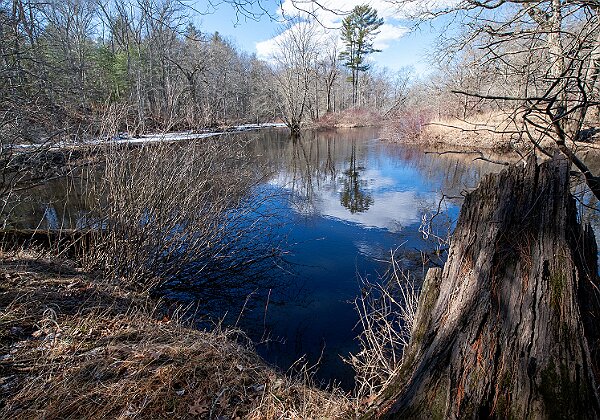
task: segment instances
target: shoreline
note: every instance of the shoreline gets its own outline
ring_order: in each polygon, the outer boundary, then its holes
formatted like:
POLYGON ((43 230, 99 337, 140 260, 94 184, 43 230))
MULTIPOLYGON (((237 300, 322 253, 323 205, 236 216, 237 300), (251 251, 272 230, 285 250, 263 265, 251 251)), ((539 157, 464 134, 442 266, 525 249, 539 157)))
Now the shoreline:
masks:
POLYGON ((46 142, 29 144, 22 144, 12 145, 11 148, 25 150, 39 148, 47 146, 49 150, 59 150, 74 147, 113 144, 141 144, 161 142, 171 142, 197 140, 232 133, 240 133, 265 129, 282 128, 286 128, 285 123, 263 123, 259 124, 247 124, 232 126, 216 129, 204 129, 194 130, 157 132, 144 134, 137 136, 130 136, 129 133, 122 133, 106 139, 100 139, 86 140, 78 142, 59 142, 50 144, 46 142))
POLYGON ((352 399, 338 389, 324 390, 316 388, 308 378, 286 376, 262 360, 242 331, 217 327, 209 331, 196 330, 181 307, 168 307, 145 296, 122 288, 118 283, 101 280, 98 275, 86 272, 74 262, 51 255, 22 251, 0 254, 0 275, 4 280, 0 290, 0 416, 7 418, 50 418, 76 416, 82 418, 120 417, 134 414, 143 418, 174 417, 279 418, 283 416, 302 417, 347 417, 352 409, 352 399))
MULTIPOLYGON (((438 148, 458 147, 470 150, 500 154, 506 153, 527 152, 534 149, 533 144, 523 136, 520 128, 512 121, 507 121, 500 115, 487 115, 474 118, 472 122, 458 119, 434 120, 427 123, 418 124, 414 127, 409 127, 409 132, 404 131, 402 126, 397 121, 382 125, 381 139, 394 143, 416 145, 438 148)), ((583 141, 571 142, 571 147, 583 153, 600 153, 600 136, 593 136, 583 141)), ((540 145, 549 150, 558 150, 556 144, 549 138, 541 140, 540 145)))

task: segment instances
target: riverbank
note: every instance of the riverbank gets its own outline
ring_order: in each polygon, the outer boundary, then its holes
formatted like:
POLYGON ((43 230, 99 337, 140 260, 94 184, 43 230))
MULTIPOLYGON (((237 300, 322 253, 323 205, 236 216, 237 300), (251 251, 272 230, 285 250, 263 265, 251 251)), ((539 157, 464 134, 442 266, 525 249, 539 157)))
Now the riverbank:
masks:
POLYGON ((24 150, 40 148, 53 149, 61 149, 78 147, 111 144, 141 144, 161 142, 172 142, 197 140, 211 137, 234 133, 240 133, 265 129, 282 128, 286 128, 285 123, 261 123, 259 124, 247 124, 232 126, 226 126, 196 130, 158 132, 135 135, 125 132, 119 133, 113 136, 102 138, 85 139, 77 142, 67 142, 63 141, 53 142, 45 141, 41 143, 21 144, 10 145, 13 149, 24 150))
POLYGON ((381 113, 362 108, 353 108, 339 112, 329 112, 317 119, 309 123, 305 128, 317 130, 326 130, 370 127, 379 126, 382 121, 381 113))
POLYGON ((517 143, 518 128, 514 121, 507 119, 505 115, 495 114, 484 114, 467 120, 463 120, 455 118, 435 119, 428 122, 421 121, 414 116, 407 116, 403 119, 389 122, 383 129, 382 138, 394 142, 432 146, 441 145, 448 145, 469 148, 483 149, 500 151, 509 150, 517 143))
MULTIPOLYGON (((454 146, 474 150, 483 150, 499 152, 530 150, 533 145, 523 132, 522 123, 513 114, 493 113, 486 113, 474 116, 470 116, 465 119, 449 118, 433 119, 429 121, 423 121, 416 115, 409 115, 387 122, 382 129, 381 138, 392 142, 439 147, 454 146)), ((592 151, 595 145, 600 141, 599 130, 592 127, 584 131, 586 138, 584 142, 577 142, 576 146, 585 153, 592 151)), ((540 145, 550 150, 555 149, 557 145, 549 138, 541 140, 540 145)))
POLYGON ((0 274, 2 281, 0 292, 0 418, 46 418, 247 418, 251 419, 349 417, 352 407, 351 400, 339 391, 324 391, 310 385, 309 378, 292 378, 282 374, 266 364, 256 355, 251 344, 241 331, 216 327, 210 331, 199 331, 190 324, 185 310, 167 306, 84 271, 73 262, 37 252, 20 252, 0 255, 0 274))
POLYGON ((520 147, 521 143, 518 137, 519 130, 515 123, 511 121, 507 121, 499 116, 490 116, 483 116, 473 121, 467 121, 456 119, 449 119, 434 121, 424 126, 420 138, 430 144, 449 144, 460 147, 489 149, 499 151, 510 150, 514 147, 520 147))

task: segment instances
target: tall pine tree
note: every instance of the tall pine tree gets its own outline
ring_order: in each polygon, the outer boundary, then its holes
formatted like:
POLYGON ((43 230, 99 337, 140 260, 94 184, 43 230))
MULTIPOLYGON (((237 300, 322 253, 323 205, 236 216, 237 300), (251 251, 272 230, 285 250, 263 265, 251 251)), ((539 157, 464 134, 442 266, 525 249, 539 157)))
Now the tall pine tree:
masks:
POLYGON ((344 60, 344 65, 351 70, 350 80, 352 84, 352 97, 353 105, 357 106, 359 73, 368 70, 370 66, 366 61, 366 57, 370 54, 381 51, 373 48, 373 39, 379 33, 378 29, 383 25, 383 19, 378 17, 377 11, 368 5, 357 5, 348 16, 343 19, 341 37, 345 48, 340 54, 340 59, 344 60))

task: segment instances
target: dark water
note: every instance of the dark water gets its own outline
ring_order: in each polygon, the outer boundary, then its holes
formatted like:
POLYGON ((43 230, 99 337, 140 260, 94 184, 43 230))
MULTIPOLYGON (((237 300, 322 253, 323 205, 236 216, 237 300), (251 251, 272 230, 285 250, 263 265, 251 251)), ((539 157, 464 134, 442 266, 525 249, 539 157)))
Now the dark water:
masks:
MULTIPOLYGON (((473 160, 473 156, 452 154, 428 154, 417 148, 391 144, 378 140, 378 131, 373 129, 356 129, 334 132, 306 133, 299 139, 291 140, 285 130, 262 131, 248 135, 252 141, 247 146, 259 165, 269 168, 273 176, 256 192, 269 197, 265 205, 273 220, 275 234, 285 239, 286 254, 284 264, 268 270, 277 282, 266 282, 231 304, 213 308, 212 315, 225 318, 225 323, 241 326, 257 344, 258 351, 266 360, 286 370, 303 355, 309 366, 319 362, 315 378, 324 382, 337 381, 349 390, 353 385, 353 371, 340 358, 357 351, 357 316, 352 303, 360 291, 358 276, 376 281, 385 271, 392 250, 403 268, 419 278, 429 265, 443 263, 443 257, 426 261, 425 257, 443 245, 432 235, 426 240, 420 230, 423 219, 441 210, 442 214, 434 219, 431 232, 445 238, 457 216, 463 192, 474 187, 485 173, 501 170, 501 166, 473 160)), ((85 221, 85 202, 76 181, 68 184, 57 183, 21 205, 21 217, 14 224, 21 227, 76 227, 85 221)), ((190 301, 202 298, 185 289, 176 296, 180 299, 190 301)))
POLYGON ((326 382, 336 380, 349 389, 353 384, 353 371, 340 358, 358 350, 355 338, 359 331, 355 327, 358 319, 352 302, 360 291, 358 276, 376 281, 388 267, 386 261, 393 249, 403 268, 419 278, 432 263, 442 263, 440 258, 423 265, 422 251, 431 254, 441 244, 431 236, 425 241, 420 230, 423 216, 430 216, 440 208, 444 212, 434 220, 432 230, 444 238, 457 216, 463 191, 473 188, 484 173, 499 170, 500 166, 473 161, 471 156, 425 154, 423 150, 378 141, 378 131, 371 129, 362 129, 321 133, 306 133, 300 140, 291 140, 283 130, 259 134, 252 146, 258 159, 273 166, 275 174, 269 182, 267 191, 287 192, 287 199, 274 200, 271 204, 285 222, 279 229, 287 238, 290 254, 285 258, 290 264, 287 271, 279 270, 279 278, 288 286, 253 296, 256 304, 239 322, 257 342, 269 336, 268 342, 258 345, 258 351, 265 359, 285 369, 304 355, 309 365, 319 362, 316 378, 326 382))

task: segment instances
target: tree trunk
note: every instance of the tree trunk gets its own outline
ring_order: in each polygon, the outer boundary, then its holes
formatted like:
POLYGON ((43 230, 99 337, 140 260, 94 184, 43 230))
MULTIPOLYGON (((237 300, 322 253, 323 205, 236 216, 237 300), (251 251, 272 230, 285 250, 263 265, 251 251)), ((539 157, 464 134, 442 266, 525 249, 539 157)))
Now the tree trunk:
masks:
POLYGON ((460 214, 447 261, 443 269, 430 269, 425 280, 411 341, 405 352, 403 365, 392 385, 384 391, 368 416, 388 418, 434 418, 595 419, 600 417, 600 406, 597 392, 599 323, 594 317, 600 315, 599 305, 596 244, 590 227, 582 227, 577 219, 575 202, 569 191, 569 164, 565 158, 557 157, 537 167, 534 157, 525 167, 513 166, 499 174, 487 176, 477 189, 467 196, 460 214))

